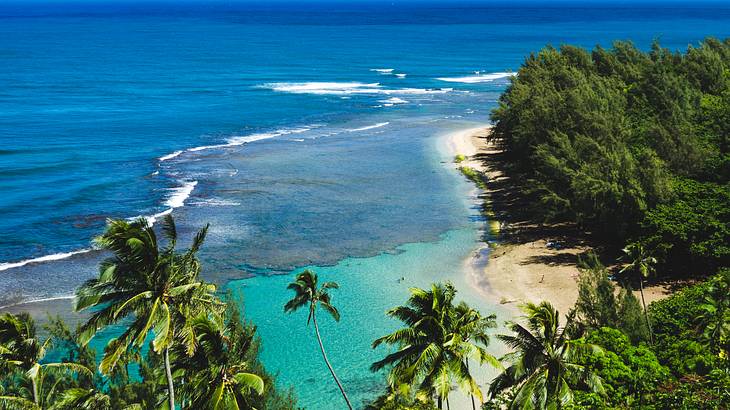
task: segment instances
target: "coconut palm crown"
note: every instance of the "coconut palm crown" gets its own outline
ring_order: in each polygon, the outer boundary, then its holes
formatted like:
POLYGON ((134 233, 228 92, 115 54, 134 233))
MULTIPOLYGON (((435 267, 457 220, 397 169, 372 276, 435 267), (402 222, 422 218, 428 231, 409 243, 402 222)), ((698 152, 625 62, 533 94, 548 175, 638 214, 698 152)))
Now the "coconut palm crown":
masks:
POLYGON ((120 359, 130 348, 141 348, 150 333, 154 334, 152 345, 155 352, 163 354, 168 382, 168 399, 170 408, 174 408, 174 390, 170 368, 169 349, 173 343, 183 343, 189 355, 195 350, 195 340, 194 333, 188 319, 200 312, 217 309, 218 302, 214 296, 215 287, 199 280, 200 264, 196 256, 205 238, 207 226, 196 234, 189 249, 180 253, 176 252, 177 233, 173 217, 166 215, 162 224, 162 231, 167 241, 165 247, 159 243, 155 231, 145 218, 141 218, 131 222, 124 220, 109 220, 106 232, 94 241, 100 248, 112 252, 112 256, 101 262, 99 277, 87 281, 76 291, 75 310, 93 309, 90 317, 80 330, 80 342, 85 345, 102 328, 119 322, 125 318, 131 317, 121 335, 109 342, 99 368, 102 373, 108 374, 117 366, 120 359))
POLYGON ((438 408, 442 408, 443 401, 448 401, 448 395, 454 382, 467 392, 482 400, 482 392, 470 372, 468 360, 473 359, 480 364, 487 363, 499 366, 498 361, 484 350, 489 340, 486 329, 494 326, 494 317, 490 316, 485 318, 465 304, 461 304, 455 307, 453 303, 456 291, 451 283, 433 284, 429 290, 414 288, 410 289, 411 295, 405 306, 399 306, 387 311, 388 315, 403 322, 406 326, 374 341, 372 347, 376 348, 382 344, 395 345, 397 350, 371 366, 371 370, 377 371, 390 366, 388 381, 392 388, 401 384, 416 385, 421 394, 436 395, 438 408))
POLYGON ((509 388, 515 388, 515 394, 509 409, 558 409, 571 402, 574 396, 571 386, 583 385, 593 392, 604 395, 601 379, 588 368, 575 363, 578 357, 591 351, 600 351, 600 347, 570 340, 565 333, 565 328, 559 325, 559 312, 548 302, 544 301, 537 305, 530 303, 522 306, 528 327, 512 321, 507 325, 513 334, 497 336, 514 351, 503 358, 512 363, 507 369, 493 380, 490 390, 492 397, 509 388))

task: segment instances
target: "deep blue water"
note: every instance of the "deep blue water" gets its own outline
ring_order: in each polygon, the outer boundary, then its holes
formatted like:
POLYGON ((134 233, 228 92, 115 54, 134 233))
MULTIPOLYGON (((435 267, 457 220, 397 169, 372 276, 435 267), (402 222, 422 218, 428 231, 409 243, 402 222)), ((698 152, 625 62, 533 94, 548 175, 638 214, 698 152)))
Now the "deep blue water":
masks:
MULTIPOLYGON (((8 3, 0 5, 0 292, 0 306, 31 300, 67 297, 80 282, 94 274, 99 254, 90 251, 54 261, 23 264, 29 260, 87 249, 107 217, 153 216, 172 209, 185 235, 208 222, 212 225, 204 255, 207 277, 218 282, 259 275, 230 285, 243 290, 252 319, 261 321, 265 344, 275 346, 290 322, 278 318, 286 278, 266 276, 305 266, 335 266, 325 272, 359 290, 342 300, 372 297, 374 313, 405 297, 405 289, 383 293, 377 278, 350 270, 352 258, 360 258, 375 271, 408 266, 424 278, 445 266, 443 249, 457 249, 449 256, 458 260, 476 243, 474 212, 462 198, 469 189, 436 148, 438 135, 488 120, 488 114, 525 56, 548 44, 574 44, 590 47, 623 38, 647 49, 655 38, 672 49, 683 49, 707 36, 730 37, 730 9, 719 4, 621 6, 451 5, 388 4, 342 5, 152 4, 148 3, 51 5, 8 3), (403 244, 433 244, 434 248, 401 251, 403 244), (408 265, 415 251, 421 265, 408 265)), ((370 356, 357 359, 343 355, 348 380, 360 399, 371 397, 373 380, 364 376, 370 356)), ((273 347, 264 356, 289 384, 313 369, 286 360, 291 350, 273 347)), ((304 404, 321 408, 336 392, 306 385, 299 389, 304 404)), ((366 313, 362 319, 335 337, 332 344, 345 343, 364 327, 381 331, 390 324, 368 326, 366 313)))

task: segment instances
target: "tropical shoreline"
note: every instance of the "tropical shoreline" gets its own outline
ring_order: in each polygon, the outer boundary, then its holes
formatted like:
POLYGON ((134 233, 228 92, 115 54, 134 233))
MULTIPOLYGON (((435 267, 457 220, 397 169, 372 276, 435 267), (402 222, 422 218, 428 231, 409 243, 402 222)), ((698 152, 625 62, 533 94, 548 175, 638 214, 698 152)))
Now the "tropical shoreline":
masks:
MULTIPOLYGON (((529 234, 529 240, 520 238, 520 229, 536 228, 523 222, 508 223, 493 213, 495 183, 506 181, 507 177, 492 158, 502 153, 501 149, 488 137, 492 126, 487 124, 450 133, 446 137, 446 150, 455 159, 454 166, 458 169, 465 167, 477 171, 485 181, 482 186, 475 186, 475 194, 485 206, 483 210, 486 214, 484 242, 464 262, 463 269, 467 277, 466 282, 492 302, 504 306, 516 316, 520 314, 519 305, 527 302, 538 303, 544 300, 549 301, 564 315, 575 305, 578 295, 578 282, 580 271, 577 264, 578 256, 593 249, 585 238, 569 229, 545 230, 537 237, 529 234), (456 155, 465 157, 457 162, 456 155), (508 242, 503 239, 507 236, 511 237, 508 242)), ((667 285, 659 284, 643 288, 648 303, 668 297, 670 293, 667 285)))
MULTIPOLYGON (((522 243, 501 243, 500 237, 514 229, 491 213, 485 224, 485 229, 491 231, 485 238, 488 242, 476 250, 464 263, 465 273, 470 276, 467 281, 478 291, 496 304, 504 305, 517 316, 519 312, 518 306, 525 302, 538 303, 543 300, 549 300, 561 312, 566 313, 574 304, 578 294, 578 267, 574 264, 554 264, 546 261, 545 256, 562 255, 576 255, 589 249, 586 245, 579 245, 558 249, 549 249, 545 246, 549 240, 545 238, 522 243)), ((504 178, 502 171, 488 162, 488 156, 501 152, 493 141, 488 140, 491 124, 459 131, 448 135, 448 145, 454 156, 462 155, 466 158, 455 166, 460 167, 468 167, 479 172, 486 180, 486 189, 479 189, 481 201, 492 201, 491 182, 504 178)))

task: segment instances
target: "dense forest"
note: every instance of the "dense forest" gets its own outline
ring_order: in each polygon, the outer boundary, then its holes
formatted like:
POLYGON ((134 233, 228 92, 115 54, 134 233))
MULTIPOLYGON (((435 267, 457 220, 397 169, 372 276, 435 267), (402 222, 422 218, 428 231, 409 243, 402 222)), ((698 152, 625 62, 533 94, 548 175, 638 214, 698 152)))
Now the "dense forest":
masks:
MULTIPOLYGON (((505 148, 514 174, 527 188, 523 194, 535 201, 534 215, 545 220, 575 221, 610 246, 626 249, 621 272, 641 279, 653 275, 682 275, 696 279, 695 283, 645 308, 629 289, 620 288, 595 253, 582 257, 578 299, 570 312, 558 312, 549 301, 522 305, 524 314, 497 330, 504 318, 476 310, 457 299, 458 291, 449 283, 436 283, 425 289, 414 288, 405 303, 384 313, 403 325, 372 343, 384 356, 370 368, 382 376, 382 394, 370 403, 351 403, 346 393, 351 386, 337 377, 338 363, 330 363, 326 353, 327 335, 319 333, 318 320, 340 320, 336 300, 337 282, 320 283, 315 272, 300 271, 289 286, 293 299, 279 308, 282 314, 302 309, 308 312, 301 331, 312 327, 332 379, 319 378, 319 382, 335 384, 342 396, 341 407, 401 410, 451 409, 454 392, 471 399, 472 409, 730 409, 730 270, 728 266, 728 137, 730 133, 730 41, 709 40, 681 55, 655 46, 647 54, 624 42, 608 50, 597 48, 591 53, 577 47, 547 48, 527 59, 494 112, 496 138, 505 148), (474 366, 492 366, 499 374, 492 380, 478 380, 474 366), (501 358, 493 355, 492 342, 501 341, 511 352, 501 358)), ((169 214, 157 230, 144 221, 111 220, 96 244, 110 255, 99 267, 99 275, 76 290, 75 309, 86 313, 85 321, 73 330, 54 317, 39 332, 29 314, 0 315, 0 409, 296 409, 295 390, 279 385, 258 359, 261 346, 255 328, 238 311, 241 304, 200 278, 201 266, 197 256, 208 229, 199 230, 188 249, 178 250, 175 222, 169 214), (100 353, 89 347, 95 337, 107 342, 100 353)))
POLYGON ((730 158, 728 153, 730 133, 730 40, 721 41, 710 38, 683 53, 670 51, 654 44, 649 52, 642 52, 629 43, 618 42, 609 50, 597 46, 592 52, 576 47, 546 48, 526 59, 492 116, 496 123, 494 134, 508 153, 515 177, 520 176, 533 203, 536 216, 548 220, 571 220, 577 222, 607 244, 619 250, 627 243, 639 242, 659 260, 659 274, 708 275, 727 265, 730 257, 730 158))

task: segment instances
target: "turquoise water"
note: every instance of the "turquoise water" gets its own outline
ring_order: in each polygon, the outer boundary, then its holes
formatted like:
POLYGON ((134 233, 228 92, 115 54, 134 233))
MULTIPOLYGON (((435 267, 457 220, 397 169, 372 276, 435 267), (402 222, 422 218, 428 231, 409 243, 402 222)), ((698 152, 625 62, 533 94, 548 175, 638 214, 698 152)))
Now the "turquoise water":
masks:
MULTIPOLYGON (((451 278, 462 292, 460 296, 475 302, 487 311, 492 310, 485 302, 479 303, 462 279, 464 275, 460 268, 464 258, 471 253, 476 239, 472 228, 446 232, 437 242, 402 245, 394 251, 368 258, 348 258, 331 267, 315 267, 321 280, 335 280, 342 288, 333 292, 333 301, 341 313, 340 323, 320 311, 319 318, 322 336, 330 359, 353 403, 360 403, 383 392, 384 375, 370 373, 368 368, 371 363, 382 358, 388 351, 384 348, 373 351, 370 346, 373 340, 398 328, 398 322, 383 319, 386 309, 402 304, 409 296, 408 288, 413 286, 424 287, 435 281, 451 278)), ((265 344, 263 358, 271 370, 280 371, 280 383, 296 385, 300 400, 311 408, 343 408, 338 390, 322 360, 313 327, 306 328, 307 310, 286 316, 281 308, 290 295, 282 291, 293 277, 287 276, 258 277, 229 284, 230 289, 244 292, 247 317, 254 321, 265 344)))
MULTIPOLYGON (((427 287, 434 282, 451 280, 459 291, 458 299, 464 300, 487 314, 504 312, 477 292, 470 282, 464 267, 465 260, 472 256, 480 240, 482 223, 478 222, 474 188, 454 171, 451 176, 456 202, 461 204, 463 214, 475 216, 474 222, 460 229, 449 230, 433 241, 405 244, 372 257, 362 258, 346 258, 331 266, 306 266, 288 275, 261 276, 230 282, 226 288, 245 301, 246 316, 255 323, 264 342, 263 358, 271 370, 279 372, 279 383, 295 385, 301 402, 314 409, 337 409, 343 406, 337 389, 322 359, 313 328, 306 326, 307 314, 306 309, 289 315, 283 313, 283 306, 291 296, 291 291, 284 290, 296 272, 309 267, 318 272, 320 281, 337 281, 341 288, 332 292, 333 302, 340 310, 341 320, 336 322, 324 312, 320 312, 319 319, 321 331, 330 360, 354 404, 359 405, 383 392, 384 375, 371 373, 368 366, 388 353, 387 348, 371 349, 371 341, 398 328, 399 322, 387 318, 384 313, 390 308, 405 303, 411 287, 427 287)), ((434 165, 451 159, 448 150, 433 151, 434 165)), ((428 146, 434 149, 443 146, 443 138, 434 138, 428 146)), ((452 165, 445 165, 443 169, 452 169, 452 165)))
POLYGON ((105 218, 157 217, 171 211, 186 238, 206 222, 212 225, 203 255, 206 278, 244 294, 247 316, 258 325, 264 342, 264 360, 285 385, 295 385, 302 404, 313 409, 341 408, 340 399, 320 358, 312 331, 304 326, 304 314, 283 315, 287 282, 303 267, 314 267, 325 278, 342 284, 334 299, 344 316, 340 324, 322 317, 323 335, 333 363, 357 404, 379 392, 381 377, 369 373, 368 366, 385 352, 369 350, 370 341, 396 327, 382 312, 406 299, 408 287, 448 279, 454 281, 464 298, 487 312, 497 309, 467 286, 463 262, 477 247, 482 223, 470 198, 472 187, 454 171, 450 155, 439 149, 439 135, 483 123, 525 56, 547 44, 609 45, 615 39, 628 39, 647 49, 654 38, 677 50, 708 36, 730 36, 730 8, 719 3, 680 6, 595 4, 590 6, 479 3, 439 5, 417 3, 303 4, 92 2, 2 3, 0 7, 0 194, 0 307, 67 313, 72 292, 84 280, 95 275, 100 253, 90 248, 90 239, 102 231, 105 218))

